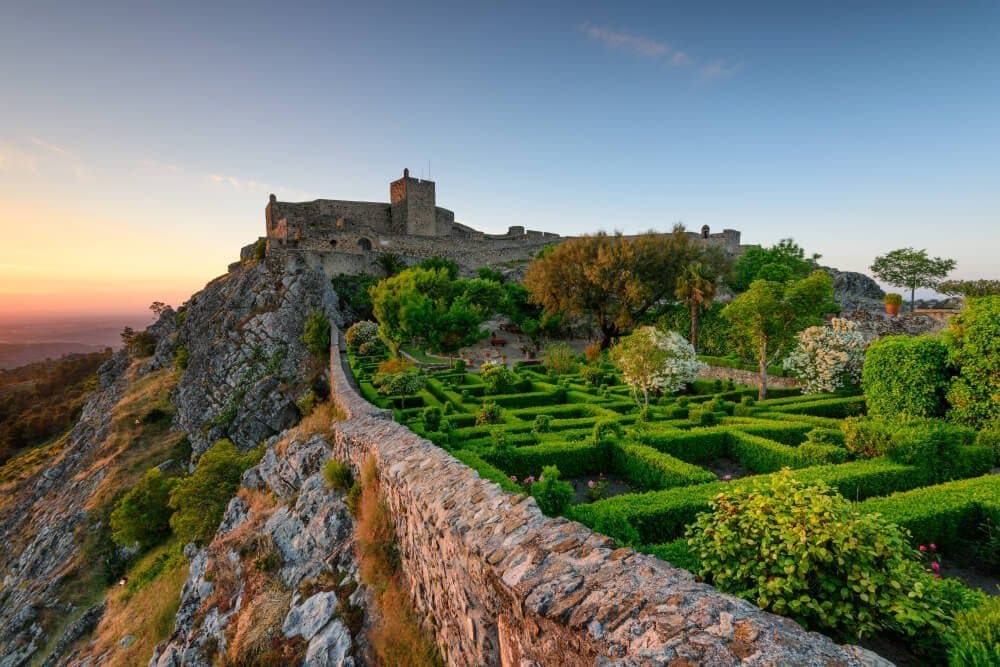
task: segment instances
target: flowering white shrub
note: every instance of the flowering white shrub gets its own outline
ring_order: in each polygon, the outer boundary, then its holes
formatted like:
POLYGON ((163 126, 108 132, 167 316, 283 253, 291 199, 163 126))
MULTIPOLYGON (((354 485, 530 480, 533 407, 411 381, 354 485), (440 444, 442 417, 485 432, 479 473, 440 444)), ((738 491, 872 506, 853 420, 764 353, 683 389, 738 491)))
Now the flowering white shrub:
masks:
POLYGON ((676 332, 665 332, 650 326, 644 326, 637 329, 630 335, 622 338, 610 351, 610 357, 622 372, 625 381, 631 388, 636 402, 640 403, 638 396, 642 393, 643 401, 640 405, 649 406, 649 391, 675 392, 694 380, 698 373, 706 365, 697 360, 695 350, 691 344, 676 332))
POLYGON ((798 336, 797 346, 783 362, 784 368, 797 374, 804 382, 803 393, 833 392, 842 387, 859 384, 865 353, 865 340, 853 321, 834 317, 829 326, 816 326, 805 329, 798 336))
POLYGON ((356 352, 360 349, 363 344, 378 340, 379 336, 379 327, 377 323, 370 321, 359 321, 348 328, 344 335, 345 340, 350 349, 356 352))

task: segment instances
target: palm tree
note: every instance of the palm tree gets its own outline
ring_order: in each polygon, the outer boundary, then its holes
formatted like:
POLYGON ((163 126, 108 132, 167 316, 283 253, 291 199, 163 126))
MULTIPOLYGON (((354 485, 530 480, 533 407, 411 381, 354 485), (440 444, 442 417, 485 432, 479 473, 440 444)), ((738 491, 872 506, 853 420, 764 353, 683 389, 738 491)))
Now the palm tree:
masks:
POLYGON ((678 278, 675 295, 679 300, 690 308, 691 323, 690 342, 697 352, 698 317, 701 310, 710 308, 716 292, 716 286, 714 278, 701 263, 692 263, 686 268, 682 276, 678 278))
POLYGON ((407 266, 405 262, 400 256, 393 253, 380 253, 373 262, 384 271, 387 277, 391 277, 402 271, 407 266))

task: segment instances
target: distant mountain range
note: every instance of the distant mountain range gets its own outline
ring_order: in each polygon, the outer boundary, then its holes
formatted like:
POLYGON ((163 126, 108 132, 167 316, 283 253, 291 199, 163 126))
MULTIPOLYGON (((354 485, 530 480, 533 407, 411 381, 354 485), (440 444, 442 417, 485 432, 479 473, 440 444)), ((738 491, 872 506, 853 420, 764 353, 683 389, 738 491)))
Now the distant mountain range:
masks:
POLYGON ((120 334, 125 325, 140 329, 149 323, 149 315, 117 315, 113 316, 82 318, 46 319, 35 320, 25 319, 6 321, 0 319, 0 369, 14 368, 29 363, 74 353, 85 353, 99 351, 109 347, 118 348, 121 344, 120 334))

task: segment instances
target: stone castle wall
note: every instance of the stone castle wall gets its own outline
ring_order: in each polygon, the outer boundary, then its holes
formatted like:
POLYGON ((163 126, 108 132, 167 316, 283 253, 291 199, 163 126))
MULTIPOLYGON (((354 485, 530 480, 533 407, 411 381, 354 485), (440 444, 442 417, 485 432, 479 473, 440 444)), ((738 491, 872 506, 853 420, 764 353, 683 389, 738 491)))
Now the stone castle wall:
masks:
POLYGON ((378 469, 385 500, 394 520, 403 565, 418 612, 427 620, 450 665, 842 665, 861 665, 856 656, 820 634, 808 633, 792 621, 764 612, 749 603, 697 582, 691 574, 650 556, 614 546, 613 541, 575 522, 544 517, 532 498, 506 493, 426 439, 421 438, 360 397, 348 384, 335 330, 330 369, 334 398, 349 417, 334 427, 334 457, 349 461, 358 469, 371 457, 378 469))

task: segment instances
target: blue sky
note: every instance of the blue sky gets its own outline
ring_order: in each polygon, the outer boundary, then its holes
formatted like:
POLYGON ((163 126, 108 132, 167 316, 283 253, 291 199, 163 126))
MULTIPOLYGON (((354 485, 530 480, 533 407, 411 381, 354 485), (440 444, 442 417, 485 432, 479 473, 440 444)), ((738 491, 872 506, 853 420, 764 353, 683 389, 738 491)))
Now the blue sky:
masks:
POLYGON ((675 222, 742 229, 745 242, 769 244, 789 235, 840 269, 864 270, 877 253, 910 245, 959 261, 955 276, 1000 278, 1000 40, 998 3, 823 3, 572 3, 290 3, 293 7, 250 3, 14 3, 5 7, 0 31, 0 197, 6 210, 0 263, 0 309, 60 303, 59 295, 103 296, 93 303, 143 305, 156 297, 178 301, 224 269, 240 247, 262 233, 265 197, 384 200, 403 167, 438 181, 438 202, 465 224, 495 232, 514 223, 569 235, 608 229, 667 229, 675 222))

